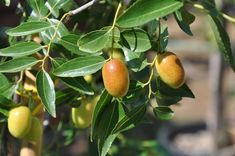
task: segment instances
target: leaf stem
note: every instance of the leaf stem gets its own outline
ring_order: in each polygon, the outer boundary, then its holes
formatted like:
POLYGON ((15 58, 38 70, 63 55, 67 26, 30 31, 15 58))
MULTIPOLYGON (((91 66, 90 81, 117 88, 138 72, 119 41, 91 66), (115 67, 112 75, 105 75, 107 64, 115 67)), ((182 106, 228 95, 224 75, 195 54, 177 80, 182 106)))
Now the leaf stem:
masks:
MULTIPOLYGON (((224 13, 220 12, 219 12, 222 16, 223 18, 233 23, 234 25, 235 23, 235 18, 224 13)), ((206 11, 205 7, 203 5, 197 4, 193 4, 194 7, 198 9, 200 9, 206 11)))
POLYGON ((46 59, 49 58, 50 58, 49 53, 50 53, 51 45, 55 38, 56 38, 57 32, 59 28, 59 27, 62 22, 69 14, 70 13, 65 13, 57 24, 54 30, 55 31, 50 41, 47 46, 47 51, 45 56, 42 61, 42 70, 45 70, 44 66, 45 66, 46 59))
POLYGON ((118 14, 122 5, 121 2, 118 4, 118 7, 116 11, 115 15, 111 29, 113 29, 115 26, 118 14))
POLYGON ((112 45, 111 58, 113 58, 114 45, 114 41, 115 29, 114 30, 115 27, 118 14, 122 5, 120 1, 120 3, 118 5, 114 18, 112 26, 110 30, 112 31, 112 45))

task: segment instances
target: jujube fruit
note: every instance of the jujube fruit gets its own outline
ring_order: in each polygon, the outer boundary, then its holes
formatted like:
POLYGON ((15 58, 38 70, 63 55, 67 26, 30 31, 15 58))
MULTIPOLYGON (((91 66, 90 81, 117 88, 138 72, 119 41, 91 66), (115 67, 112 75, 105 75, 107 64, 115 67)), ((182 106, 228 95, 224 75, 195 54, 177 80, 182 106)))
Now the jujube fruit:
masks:
POLYGON ((111 59, 111 60, 105 63, 102 69, 102 74, 104 85, 109 94, 115 97, 123 97, 127 94, 129 87, 129 74, 127 69, 124 63, 119 59, 111 59))
POLYGON ((8 120, 8 129, 11 135, 17 138, 23 138, 29 131, 31 127, 32 120, 32 116, 31 112, 29 108, 25 106, 19 106, 21 107, 12 108, 14 109, 10 110, 8 120))
POLYGON ((75 126, 75 127, 83 129, 84 128, 86 128, 90 126, 92 118, 92 114, 96 104, 97 100, 98 100, 96 96, 94 99, 90 100, 86 100, 82 101, 81 106, 77 108, 72 108, 72 120, 75 126))
POLYGON ((31 127, 29 131, 26 135, 25 137, 28 141, 35 142, 36 142, 41 139, 42 134, 43 130, 43 129, 42 125, 40 121, 37 117, 33 117, 32 120, 32 122, 31 127))
POLYGON ((185 80, 185 73, 182 65, 179 59, 174 53, 170 52, 164 52, 166 53, 158 54, 157 53, 157 58, 155 64, 156 69, 161 79, 168 85, 173 88, 178 88, 184 84, 185 80))

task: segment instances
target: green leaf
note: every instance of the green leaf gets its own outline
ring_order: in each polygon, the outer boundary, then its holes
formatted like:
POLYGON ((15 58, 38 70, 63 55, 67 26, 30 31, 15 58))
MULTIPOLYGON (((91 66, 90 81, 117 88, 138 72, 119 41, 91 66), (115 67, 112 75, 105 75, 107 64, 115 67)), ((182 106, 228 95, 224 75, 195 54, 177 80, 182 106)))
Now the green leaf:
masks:
MULTIPOLYGON (((48 44, 52 39, 55 33, 55 28, 52 28, 55 27, 56 27, 59 22, 59 20, 55 19, 48 19, 49 22, 51 26, 53 27, 44 31, 40 32, 40 34, 39 34, 45 44, 48 44)), ((65 25, 62 23, 61 22, 56 32, 56 38, 54 38, 53 43, 58 43, 60 38, 69 34, 69 32, 65 25)))
POLYGON ((103 57, 99 56, 88 56, 84 57, 79 57, 71 60, 63 64, 53 71, 56 76, 63 77, 73 77, 84 76, 90 74, 92 74, 96 72, 102 68, 105 61, 103 57))
POLYGON ((7 117, 8 117, 9 111, 5 109, 1 108, 0 109, 0 113, 7 117))
POLYGON ((6 76, 1 73, 0 74, 0 87, 1 85, 0 89, 3 85, 9 84, 8 79, 7 80, 6 76))
POLYGON ((49 114, 50 114, 54 117, 56 117, 55 99, 55 91, 53 81, 52 82, 51 78, 47 72, 43 71, 39 71, 36 77, 36 86, 38 93, 39 96, 42 102, 49 114))
POLYGON ((24 70, 33 66, 39 62, 39 60, 38 60, 33 57, 21 57, 23 58, 19 58, 13 59, 9 61, 5 62, 1 64, 0 65, 0 72, 3 73, 13 73, 18 72, 24 70))
POLYGON ((156 100, 159 106, 167 106, 171 105, 176 104, 183 99, 181 98, 183 97, 177 96, 173 96, 165 95, 159 92, 156 92, 156 100))
POLYGON ((109 36, 111 32, 112 31, 102 30, 96 30, 98 31, 94 31, 87 34, 80 39, 79 38, 78 45, 80 50, 86 52, 90 53, 94 53, 98 52, 104 48, 106 48, 105 47, 109 40, 109 36))
POLYGON ((162 120, 168 120, 172 118, 174 114, 174 112, 170 109, 172 108, 161 106, 163 107, 157 107, 153 109, 155 116, 162 120))
POLYGON ((100 149, 100 156, 106 156, 113 142, 118 135, 119 134, 112 134, 114 135, 109 135, 106 140, 102 141, 104 142, 99 142, 98 145, 100 149))
POLYGON ((168 32, 168 27, 166 26, 162 26, 161 28, 160 41, 160 45, 159 49, 161 52, 165 51, 166 48, 168 44, 169 35, 168 32))
MULTIPOLYGON (((112 42, 114 42, 113 44, 114 48, 120 48, 116 46, 119 46, 118 41, 119 43, 120 37, 120 31, 116 26, 114 29, 110 31, 109 36, 108 42, 107 42, 105 47, 107 48, 111 48, 112 46, 112 42)), ((109 27, 105 27, 100 30, 102 30, 109 31, 111 28, 111 26, 107 26, 109 27)))
POLYGON ((77 45, 78 39, 79 41, 80 36, 73 34, 68 34, 70 35, 63 36, 59 41, 60 44, 68 50, 73 53, 80 55, 81 53, 81 52, 78 47, 77 45))
MULTIPOLYGON (((104 154, 108 152, 110 146, 106 146, 104 149, 104 145, 109 136, 110 136, 111 132, 115 126, 118 121, 119 114, 118 109, 118 103, 119 102, 115 101, 106 106, 101 116, 100 121, 96 130, 97 132, 98 130, 98 147, 100 155, 106 155, 104 154)), ((112 137, 111 141, 113 141, 115 138, 112 137)))
POLYGON ((142 104, 133 109, 129 112, 119 121, 115 127, 112 132, 112 134, 119 133, 126 130, 126 128, 127 128, 133 124, 134 125, 135 125, 140 122, 143 117, 144 117, 146 110, 147 105, 146 104, 142 104))
POLYGON ((121 33, 122 37, 122 39, 121 37, 124 46, 129 49, 133 52, 145 52, 151 48, 151 44, 149 38, 147 34, 144 30, 140 29, 134 29, 130 30, 127 30, 121 33))
POLYGON ((11 98, 15 92, 17 88, 17 85, 15 85, 11 83, 8 83, 0 87, 0 94, 6 97, 7 98, 11 98))
POLYGON ((97 135, 97 134, 96 130, 100 120, 101 116, 101 115, 103 112, 103 111, 108 104, 110 104, 113 98, 105 89, 102 94, 95 107, 92 118, 91 131, 91 139, 94 139, 97 135))
POLYGON ((73 90, 69 88, 67 89, 61 90, 56 92, 56 106, 67 105, 71 103, 72 101, 73 103, 73 99, 75 99, 77 95, 76 96, 76 91, 73 90))
POLYGON ((5 109, 10 110, 12 108, 19 106, 18 104, 17 104, 13 101, 0 94, 0 107, 5 109))
POLYGON ((37 52, 43 48, 42 46, 34 42, 22 42, 12 45, 11 46, 6 48, 0 49, 0 56, 4 56, 19 57, 30 55, 37 52))
POLYGON ((186 33, 191 36, 193 35, 190 28, 190 24, 192 24, 194 22, 195 18, 195 16, 187 11, 187 10, 184 9, 186 8, 182 8, 178 10, 174 13, 175 17, 176 20, 181 29, 186 33))
POLYGON ((149 36, 153 36, 156 32, 159 24, 159 20, 153 19, 155 20, 150 21, 147 25, 147 28, 149 36))
POLYGON ((209 16, 209 19, 211 27, 214 33, 214 34, 217 44, 225 59, 225 61, 229 63, 235 73, 235 68, 234 57, 232 52, 230 40, 228 34, 225 29, 221 22, 217 16, 213 16, 213 14, 209 16))
POLYGON ((126 28, 139 26, 144 24, 154 19, 163 17, 177 10, 184 5, 183 4, 181 1, 177 0, 138 0, 117 20, 117 24, 121 27, 122 27, 126 28))
POLYGON ((44 2, 45 4, 44 0, 28 0, 29 3, 33 10, 39 18, 41 18, 47 15, 48 10, 45 5, 44 2))
POLYGON ((131 79, 129 89, 127 94, 123 99, 123 101, 128 102, 134 100, 139 96, 140 92, 143 88, 140 82, 132 80, 131 79))
POLYGON ((48 0, 45 4, 45 5, 50 11, 54 17, 58 18, 59 16, 59 10, 58 5, 59 7, 60 0, 48 0))
POLYGON ((75 78, 60 78, 67 86, 79 92, 89 95, 94 95, 94 93, 92 89, 87 83, 84 79, 83 77, 77 77, 75 78))
POLYGON ((161 80, 159 76, 157 79, 157 87, 160 93, 168 96, 175 96, 184 97, 195 98, 194 94, 193 93, 187 85, 188 84, 184 84, 180 87, 175 89, 176 88, 172 88, 170 87, 161 80))
POLYGON ((32 22, 26 22, 14 28, 10 29, 9 29, 5 32, 10 36, 21 36, 28 35, 40 32, 48 29, 52 27, 53 26, 48 23, 49 22, 34 21, 32 22))
POLYGON ((118 121, 119 114, 118 109, 118 103, 117 101, 113 101, 113 102, 107 105, 104 109, 102 114, 101 115, 100 120, 98 124, 98 128, 96 129, 98 132, 98 136, 100 140, 105 140, 111 133, 111 132, 115 126, 118 121))
POLYGON ((145 53, 139 53, 133 52, 127 48, 123 47, 122 46, 123 53, 124 51, 125 59, 126 60, 128 65, 131 69, 132 70, 135 72, 141 71, 142 70, 148 65, 147 62, 146 58, 144 54, 145 53))

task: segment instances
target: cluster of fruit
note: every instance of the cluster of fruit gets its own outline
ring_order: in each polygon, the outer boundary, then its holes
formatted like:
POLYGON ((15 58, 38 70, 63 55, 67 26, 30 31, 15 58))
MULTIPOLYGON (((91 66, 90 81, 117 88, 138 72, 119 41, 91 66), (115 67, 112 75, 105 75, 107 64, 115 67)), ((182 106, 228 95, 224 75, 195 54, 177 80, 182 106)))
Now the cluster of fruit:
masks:
MULTIPOLYGON (((109 93, 111 95, 114 97, 123 97, 127 94, 129 86, 129 77, 128 70, 125 65, 121 59, 111 59, 111 60, 107 62, 104 66, 102 70, 102 74, 104 85, 106 89, 109 93)), ((157 71, 162 80, 168 85, 173 88, 178 88, 184 84, 185 79, 185 75, 184 70, 180 61, 176 55, 174 53, 170 52, 165 52, 163 53, 159 53, 156 58, 155 65, 157 71)))
MULTIPOLYGON (((9 131, 14 137, 22 139, 23 137, 29 141, 36 141, 41 135, 43 130, 42 125, 40 121, 37 117, 32 116, 32 114, 29 108, 25 106, 21 106, 11 110, 9 113, 8 123, 8 127, 9 131)), ((127 94, 129 87, 129 75, 128 70, 123 60, 119 58, 113 58, 106 62, 103 67, 102 72, 102 76, 105 87, 109 94, 115 97, 119 98, 123 97, 127 94)), ((170 52, 166 52, 162 53, 158 53, 155 62, 155 67, 159 75, 164 82, 168 85, 173 88, 178 88, 184 83, 185 79, 185 75, 184 70, 180 61, 174 53, 170 52)), ((96 96, 95 98, 87 100, 83 100, 79 108, 72 108, 72 120, 76 128, 86 128, 91 125, 92 115, 93 111, 98 100, 99 96, 96 96)))
POLYGON ((8 129, 11 135, 17 138, 23 139, 23 138, 31 142, 38 142, 38 139, 40 139, 43 131, 43 128, 41 123, 39 119, 38 118, 33 116, 29 108, 25 106, 21 106, 14 108, 11 111, 10 109, 8 120, 8 129))

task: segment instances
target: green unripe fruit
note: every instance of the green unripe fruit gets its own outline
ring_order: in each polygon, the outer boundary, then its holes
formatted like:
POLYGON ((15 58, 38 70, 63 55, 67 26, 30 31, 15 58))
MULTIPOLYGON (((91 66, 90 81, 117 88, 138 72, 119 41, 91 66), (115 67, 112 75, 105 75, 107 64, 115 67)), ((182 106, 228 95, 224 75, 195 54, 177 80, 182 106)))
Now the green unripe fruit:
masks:
POLYGON ((8 120, 8 129, 11 135, 17 138, 23 138, 29 131, 31 126, 32 120, 32 116, 31 112, 29 108, 24 106, 19 106, 21 107, 12 108, 14 109, 10 110, 8 120))
POLYGON ((75 126, 75 127, 83 129, 84 128, 86 128, 90 126, 92 118, 92 114, 96 103, 97 101, 97 97, 92 100, 85 100, 82 102, 80 107, 78 108, 72 108, 72 120, 75 126))
POLYGON ((178 88, 184 84, 185 80, 185 73, 182 65, 180 61, 177 56, 174 53, 170 52, 165 52, 165 53, 157 55, 157 59, 155 63, 155 66, 158 73, 162 80, 168 85, 173 88, 178 88))
POLYGON ((127 69, 124 63, 119 59, 111 59, 111 60, 104 64, 103 68, 102 69, 102 74, 104 85, 109 94, 115 97, 123 97, 127 94, 129 87, 129 74, 127 69))
POLYGON ((28 133, 26 134, 25 139, 27 139, 27 140, 32 142, 36 142, 41 139, 42 134, 43 130, 43 129, 42 125, 40 121, 37 117, 33 117, 32 120, 32 122, 31 127, 28 133))

